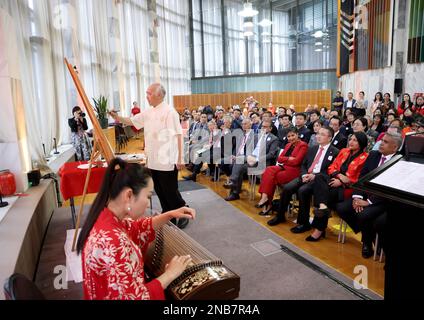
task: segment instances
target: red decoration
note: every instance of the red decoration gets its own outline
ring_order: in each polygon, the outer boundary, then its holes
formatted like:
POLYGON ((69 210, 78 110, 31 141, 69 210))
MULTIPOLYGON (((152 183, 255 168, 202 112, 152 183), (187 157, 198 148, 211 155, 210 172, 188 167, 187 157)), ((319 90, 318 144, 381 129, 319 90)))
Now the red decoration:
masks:
POLYGON ((2 196, 7 196, 14 195, 16 191, 16 184, 14 175, 8 170, 2 170, 4 171, 0 171, 0 192, 2 196))

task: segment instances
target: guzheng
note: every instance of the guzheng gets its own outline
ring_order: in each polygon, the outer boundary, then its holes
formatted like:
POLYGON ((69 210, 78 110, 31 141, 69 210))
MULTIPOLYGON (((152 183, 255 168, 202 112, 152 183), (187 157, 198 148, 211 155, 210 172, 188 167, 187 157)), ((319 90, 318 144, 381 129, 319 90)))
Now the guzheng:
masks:
POLYGON ((179 300, 228 300, 237 298, 239 293, 240 285, 240 277, 223 264, 223 262, 174 225, 169 222, 156 232, 156 239, 149 247, 145 261, 145 266, 149 274, 157 277, 165 271, 166 264, 176 255, 190 255, 192 259, 192 263, 188 266, 184 272, 168 286, 166 293, 169 298, 179 300))

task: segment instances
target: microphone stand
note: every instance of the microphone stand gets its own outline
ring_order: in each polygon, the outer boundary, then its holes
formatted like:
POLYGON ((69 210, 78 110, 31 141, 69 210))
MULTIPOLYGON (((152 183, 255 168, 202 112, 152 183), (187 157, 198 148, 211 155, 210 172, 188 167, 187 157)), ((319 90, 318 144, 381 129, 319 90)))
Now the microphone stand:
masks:
POLYGON ((56 138, 53 138, 54 142, 55 151, 54 154, 59 154, 59 152, 57 150, 57 145, 56 138))

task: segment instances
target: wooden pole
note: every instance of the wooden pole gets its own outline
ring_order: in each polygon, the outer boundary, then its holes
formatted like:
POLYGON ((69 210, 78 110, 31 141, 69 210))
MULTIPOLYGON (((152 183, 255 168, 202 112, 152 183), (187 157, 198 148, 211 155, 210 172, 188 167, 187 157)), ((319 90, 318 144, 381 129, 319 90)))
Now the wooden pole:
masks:
POLYGON ((73 239, 72 246, 72 251, 75 251, 76 242, 79 228, 82 214, 83 213, 85 198, 87 193, 88 185, 90 179, 92 167, 94 161, 100 154, 100 153, 97 149, 97 143, 95 139, 93 149, 90 160, 84 187, 83 192, 82 199, 79 210, 77 218, 76 226, 73 239))

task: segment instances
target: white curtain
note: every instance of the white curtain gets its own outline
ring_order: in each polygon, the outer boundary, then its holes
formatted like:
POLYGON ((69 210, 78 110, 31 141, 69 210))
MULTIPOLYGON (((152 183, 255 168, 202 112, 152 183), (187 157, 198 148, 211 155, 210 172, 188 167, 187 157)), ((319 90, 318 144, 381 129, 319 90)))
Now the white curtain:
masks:
MULTIPOLYGON (((44 164, 42 144, 45 143, 47 154, 53 149, 53 138, 57 139, 58 144, 70 142, 70 130, 66 120, 72 116, 71 111, 75 105, 81 105, 75 87, 64 65, 63 58, 67 57, 71 64, 76 65, 82 82, 89 98, 103 95, 107 97, 110 109, 121 110, 122 114, 129 115, 132 102, 137 100, 142 108, 146 106, 145 94, 148 84, 153 83, 153 69, 150 63, 149 46, 147 0, 0 0, 0 7, 5 9, 13 19, 18 33, 17 42, 19 53, 19 63, 21 70, 29 145, 32 159, 44 164)), ((161 72, 161 80, 167 89, 168 99, 172 105, 171 97, 176 94, 185 94, 190 92, 190 76, 188 36, 188 6, 186 1, 174 0, 158 0, 158 14, 160 18, 159 49, 161 72)))
POLYGON ((191 91, 190 86, 190 62, 189 35, 188 2, 179 0, 157 0, 157 11, 159 22, 158 39, 159 55, 159 59, 161 74, 161 81, 167 90, 167 100, 170 105, 173 105, 173 95, 184 94, 191 91))
POLYGON ((242 24, 243 26, 243 18, 237 14, 239 11, 243 10, 243 3, 238 1, 226 1, 227 18, 226 22, 228 30, 228 70, 229 74, 242 74, 246 73, 246 52, 245 39, 243 35, 242 24))

